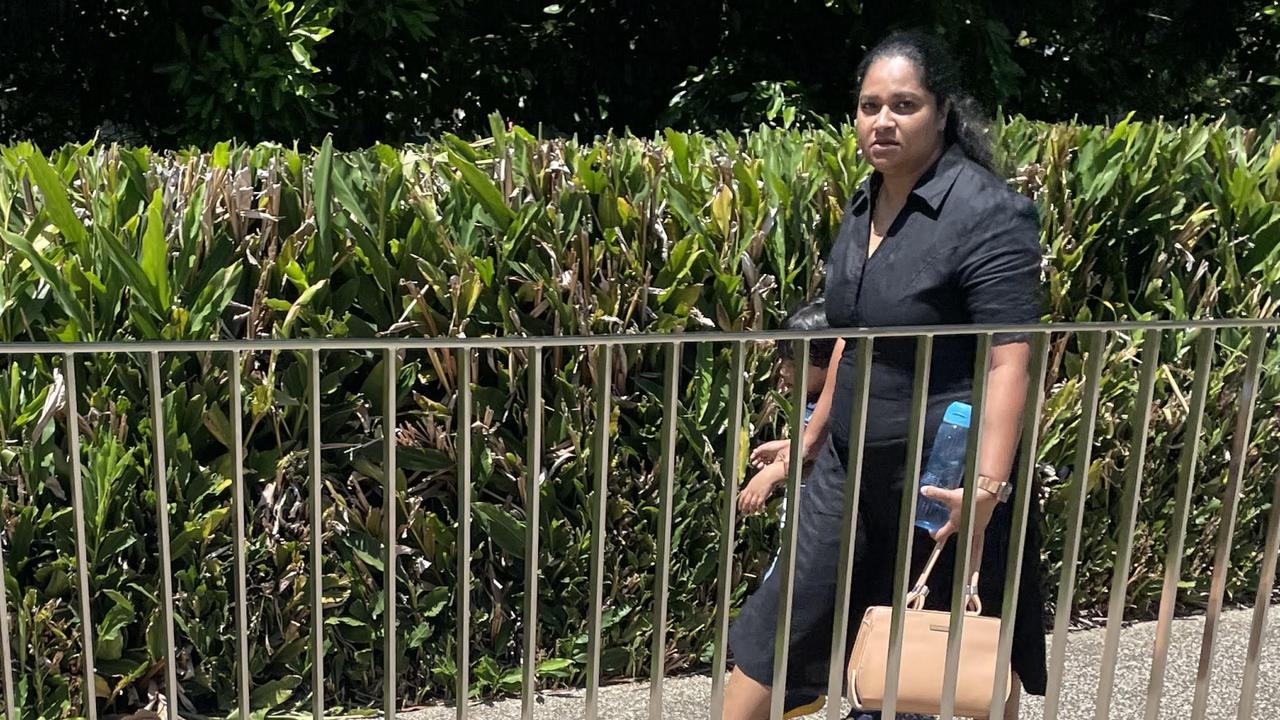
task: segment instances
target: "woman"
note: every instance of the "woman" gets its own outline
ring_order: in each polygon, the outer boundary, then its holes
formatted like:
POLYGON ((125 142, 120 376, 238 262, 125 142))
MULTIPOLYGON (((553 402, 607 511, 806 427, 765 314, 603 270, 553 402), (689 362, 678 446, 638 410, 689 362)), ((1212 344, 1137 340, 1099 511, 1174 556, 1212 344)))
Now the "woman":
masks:
MULTIPOLYGON (((937 325, 945 323, 1014 324, 1038 322, 1041 310, 1040 248, 1036 213, 1031 203, 1008 189, 992 172, 991 149, 971 100, 960 91, 957 68, 937 39, 905 32, 891 36, 870 52, 859 69, 858 139, 861 152, 876 170, 852 196, 827 265, 826 308, 832 327, 937 325)), ((863 470, 851 605, 851 637, 867 606, 891 604, 916 348, 914 338, 875 340, 863 457, 849 459, 849 424, 854 396, 855 345, 850 343, 821 402, 830 405, 830 433, 805 433, 805 454, 815 464, 801 498, 786 705, 798 706, 826 692, 846 463, 861 460, 863 470)), ((1024 335, 999 335, 994 338, 978 461, 981 488, 977 492, 973 557, 982 557, 979 592, 987 614, 1000 613, 1012 510, 1000 498, 1013 468, 1027 383, 1028 342, 1024 335)), ((726 688, 725 719, 746 720, 768 717, 779 580, 774 574, 749 598, 731 630, 730 646, 736 666, 726 688)), ((1033 516, 1025 550, 1013 646, 1014 693, 1005 715, 1016 718, 1018 683, 1029 692, 1043 695, 1046 678, 1039 574, 1039 541, 1033 516)), ((926 453, 948 404, 971 398, 976 339, 968 336, 935 338, 927 403, 926 453)), ((929 607, 948 609, 955 543, 950 543, 930 581, 929 607)), ((934 537, 943 539, 957 528, 962 490, 930 489, 928 495, 951 506, 952 520, 934 537)), ((918 529, 913 552, 913 578, 935 543, 918 529)))

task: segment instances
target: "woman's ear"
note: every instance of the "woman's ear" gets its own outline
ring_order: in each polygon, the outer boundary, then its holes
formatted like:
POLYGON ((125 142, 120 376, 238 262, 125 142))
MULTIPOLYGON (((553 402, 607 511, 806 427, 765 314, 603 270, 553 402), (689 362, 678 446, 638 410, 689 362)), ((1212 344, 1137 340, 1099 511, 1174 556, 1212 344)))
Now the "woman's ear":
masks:
POLYGON ((952 100, 949 98, 941 104, 939 117, 940 121, 939 128, 940 133, 944 133, 949 119, 949 116, 954 109, 952 100))

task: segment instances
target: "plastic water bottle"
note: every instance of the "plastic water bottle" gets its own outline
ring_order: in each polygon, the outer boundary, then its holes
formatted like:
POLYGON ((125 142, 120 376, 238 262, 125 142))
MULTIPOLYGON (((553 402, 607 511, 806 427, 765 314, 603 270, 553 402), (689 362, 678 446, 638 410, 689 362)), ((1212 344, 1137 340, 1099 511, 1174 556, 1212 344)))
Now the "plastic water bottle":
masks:
MULTIPOLYGON (((936 436, 925 471, 920 478, 920 488, 930 485, 952 490, 960 486, 964 471, 964 464, 967 448, 967 436, 970 425, 972 409, 967 403, 953 402, 947 409, 936 436)), ((936 531, 946 524, 950 516, 950 508, 945 504, 922 495, 918 499, 915 526, 931 531, 936 531)))

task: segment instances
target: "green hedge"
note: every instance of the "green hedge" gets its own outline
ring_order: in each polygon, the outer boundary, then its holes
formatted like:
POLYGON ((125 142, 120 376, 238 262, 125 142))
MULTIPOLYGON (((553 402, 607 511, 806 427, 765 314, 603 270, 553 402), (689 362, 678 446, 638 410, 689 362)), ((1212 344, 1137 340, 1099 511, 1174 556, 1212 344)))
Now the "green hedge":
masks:
MULTIPOLYGON (((662 140, 541 141, 495 119, 490 139, 344 153, 220 145, 211 152, 158 155, 142 148, 70 146, 46 155, 30 145, 0 147, 0 340, 20 341, 162 338, 564 335, 769 328, 821 288, 820 269, 845 200, 866 172, 850 128, 797 132, 764 128, 745 137, 668 134, 662 140)), ((1265 132, 1211 124, 1092 127, 1013 121, 997 131, 1016 186, 1041 207, 1051 320, 1271 316, 1280 302, 1280 144, 1274 124, 1265 132)), ((21 706, 28 717, 81 713, 81 656, 61 359, 12 356, 0 368, 0 417, 5 565, 21 706)), ((157 620, 158 567, 145 357, 89 356, 77 367, 99 693, 113 712, 142 705, 163 677, 157 620)), ((235 694, 227 355, 165 354, 162 361, 182 706, 210 716, 231 712, 235 694)), ((261 352, 244 360, 252 663, 256 707, 283 709, 308 697, 306 357, 261 352)), ((376 706, 381 683, 381 355, 361 352, 322 355, 327 699, 346 708, 376 706)), ((444 353, 406 353, 399 376, 400 693, 405 704, 450 696, 455 669, 455 359, 444 353)), ((487 350, 476 358, 473 695, 518 689, 523 565, 525 353, 487 350)), ((586 643, 589 472, 593 377, 586 352, 567 349, 545 353, 546 404, 539 637, 544 682, 580 682, 586 643)), ((662 349, 627 348, 614 356, 605 656, 608 676, 647 672, 655 544, 662 349)), ((668 668, 675 671, 710 661, 729 349, 688 343, 683 351, 668 668)), ((1150 617, 1156 608, 1190 378, 1192 335, 1171 332, 1164 340, 1129 598, 1132 617, 1150 617)), ((1112 338, 1094 456, 1087 506, 1076 612, 1088 621, 1106 602, 1140 337, 1112 338)), ((1204 604, 1246 339, 1241 332, 1220 333, 1179 601, 1184 612, 1204 604)), ((1232 603, 1252 600, 1272 479, 1280 466, 1280 347, 1268 350, 1226 593, 1232 603)), ((1079 418, 1080 356, 1074 338, 1054 340, 1041 451, 1048 591, 1060 572, 1064 486, 1053 470, 1071 462, 1079 418)), ((749 350, 749 419, 754 440, 772 437, 782 426, 770 347, 749 350)), ((771 519, 740 523, 735 604, 745 597, 778 540, 771 519)))

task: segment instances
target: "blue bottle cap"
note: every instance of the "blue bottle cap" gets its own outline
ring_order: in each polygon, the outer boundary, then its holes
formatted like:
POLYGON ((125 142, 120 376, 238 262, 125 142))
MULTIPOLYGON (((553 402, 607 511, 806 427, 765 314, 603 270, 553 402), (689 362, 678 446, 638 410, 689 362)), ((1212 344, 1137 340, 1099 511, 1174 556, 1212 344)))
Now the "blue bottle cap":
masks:
POLYGON ((970 428, 972 409, 969 404, 960 402, 953 402, 947 409, 944 416, 943 421, 960 427, 970 428))

